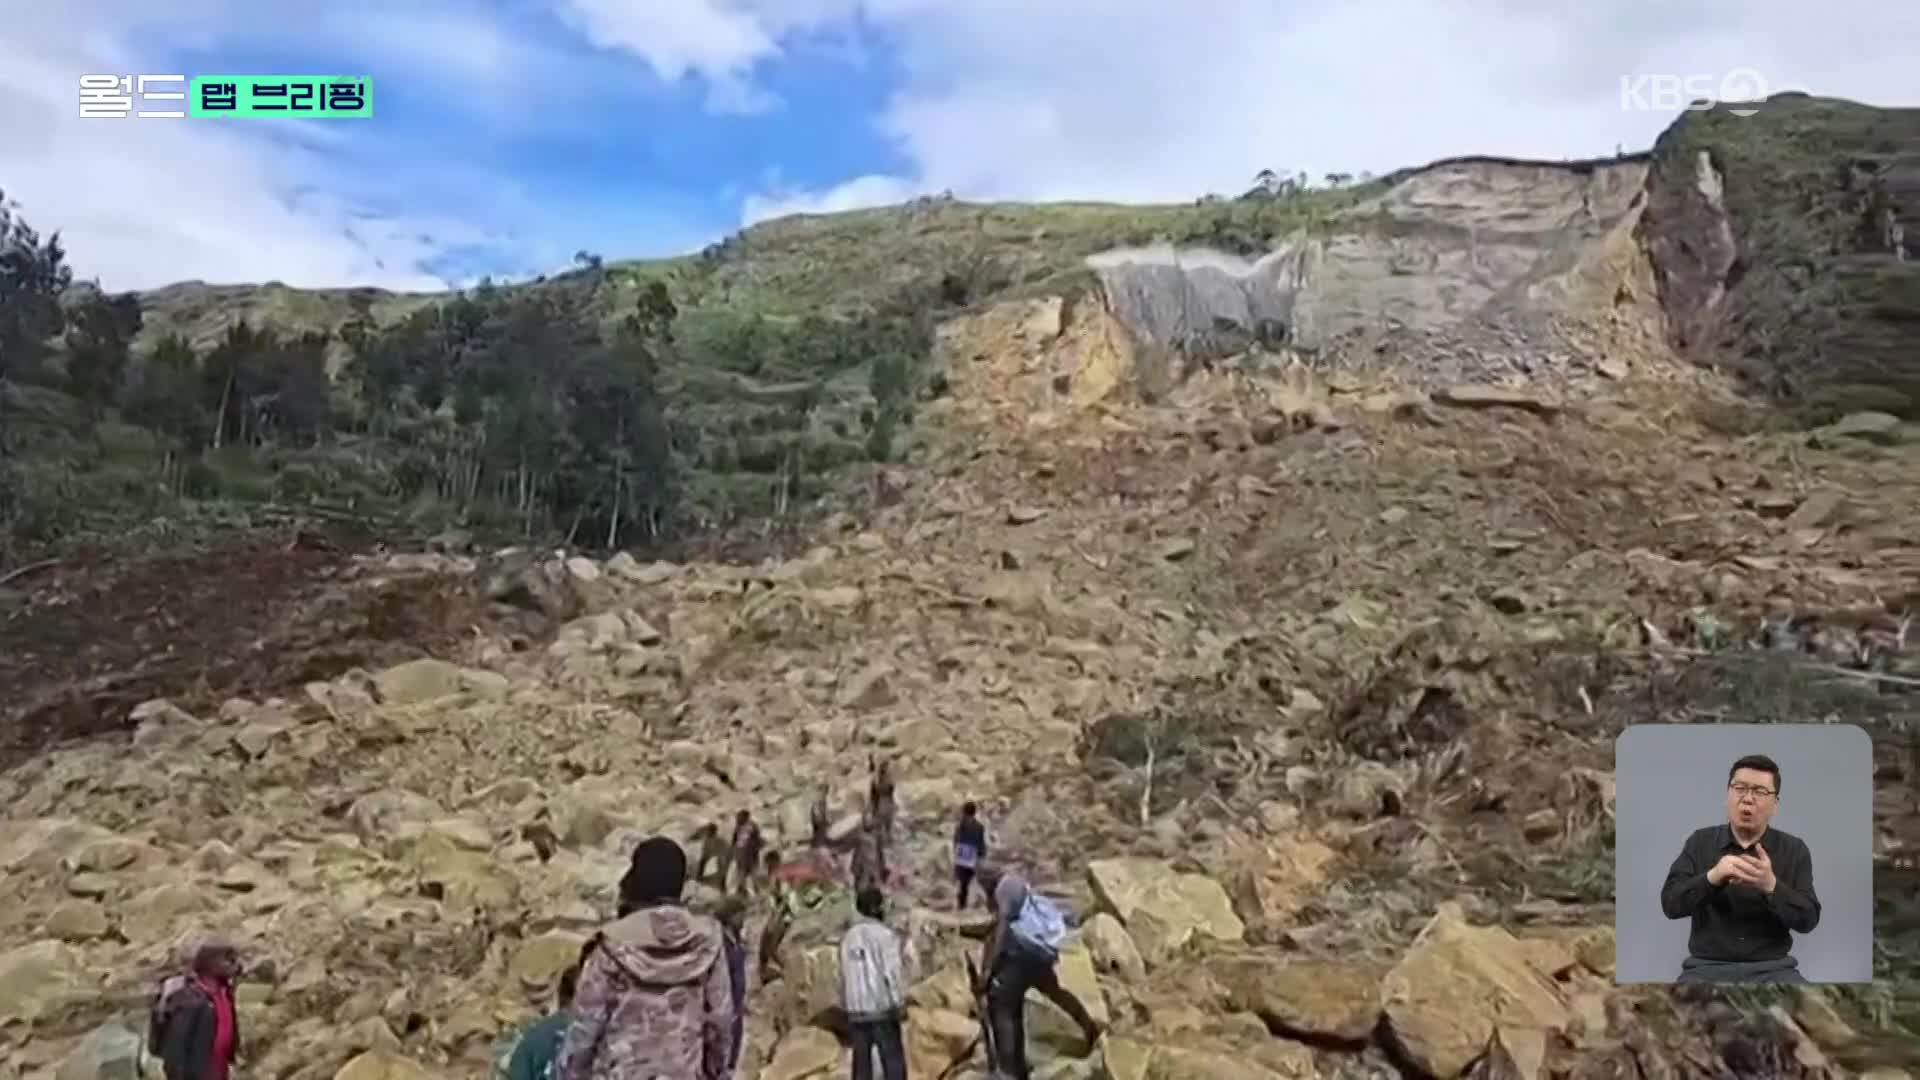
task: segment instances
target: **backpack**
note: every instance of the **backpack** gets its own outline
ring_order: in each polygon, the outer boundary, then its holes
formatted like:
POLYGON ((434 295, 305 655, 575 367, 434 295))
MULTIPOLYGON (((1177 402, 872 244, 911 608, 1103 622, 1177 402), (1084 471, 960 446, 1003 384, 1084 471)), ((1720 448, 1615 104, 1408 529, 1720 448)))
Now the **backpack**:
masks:
POLYGON ((1056 959, 1063 944, 1067 930, 1064 916, 1052 901, 1030 888, 1020 910, 1009 926, 1016 944, 1049 961, 1056 959))
POLYGON ((148 999, 148 1025, 146 1042, 148 1054, 158 1057, 162 1052, 166 1029, 174 997, 191 983, 188 977, 179 973, 161 978, 156 984, 148 999))

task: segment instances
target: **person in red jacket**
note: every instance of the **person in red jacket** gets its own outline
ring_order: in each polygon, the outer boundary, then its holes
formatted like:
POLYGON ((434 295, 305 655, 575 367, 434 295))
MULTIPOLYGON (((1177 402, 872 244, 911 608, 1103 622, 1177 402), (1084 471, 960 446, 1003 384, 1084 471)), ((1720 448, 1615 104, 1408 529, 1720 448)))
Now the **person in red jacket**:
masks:
POLYGON ((198 945, 186 975, 167 981, 154 1008, 150 1041, 157 1042, 166 1080, 227 1080, 239 1048, 239 1030, 233 989, 240 970, 239 951, 231 942, 215 939, 198 945))

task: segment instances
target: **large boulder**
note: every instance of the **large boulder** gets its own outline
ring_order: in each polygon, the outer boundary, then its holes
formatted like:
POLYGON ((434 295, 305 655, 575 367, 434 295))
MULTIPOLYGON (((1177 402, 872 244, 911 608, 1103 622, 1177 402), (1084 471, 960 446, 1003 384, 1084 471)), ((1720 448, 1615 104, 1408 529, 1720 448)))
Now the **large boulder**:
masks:
POLYGON ((421 1065, 390 1050, 370 1050, 355 1057, 335 1073, 334 1080, 437 1080, 436 1076, 421 1065))
POLYGON ((1486 1048, 1496 1028, 1538 1032, 1564 1029, 1572 1018, 1571 1008, 1555 984, 1537 969, 1531 949, 1503 928, 1469 926, 1458 904, 1444 904, 1382 983, 1383 1006, 1393 1036, 1407 1058, 1429 1074, 1442 1079, 1457 1076, 1486 1048))
POLYGON ((48 934, 65 941, 76 942, 94 940, 105 936, 110 932, 111 924, 100 904, 83 900, 70 900, 60 904, 47 917, 44 928, 48 934))
POLYGON ((910 1008, 906 1019, 905 1034, 909 1076, 938 1076, 963 1055, 975 1050, 981 1031, 980 1021, 963 1013, 941 1009, 910 1008))
POLYGON ((1264 841, 1245 840, 1235 845, 1232 857, 1236 867, 1232 880, 1237 910, 1250 927, 1268 939, 1292 923, 1293 918, 1320 885, 1338 856, 1330 847, 1316 840, 1293 837, 1279 837, 1264 841))
POLYGON ((0 873, 32 872, 51 873, 97 841, 118 839, 110 830, 74 819, 51 817, 0 822, 0 873))
MULTIPOLYGON (((1069 941, 1060 953, 1056 968, 1056 974, 1061 986, 1077 998, 1097 1023, 1106 1026, 1112 1019, 1096 975, 1092 954, 1083 941, 1069 941)), ((1031 1040, 1059 1053, 1082 1055, 1088 1050, 1083 1034, 1066 1012, 1036 992, 1028 997, 1027 1030, 1031 1040)))
POLYGON ((1177 1046, 1163 1046, 1153 1049, 1148 1070, 1148 1080, 1304 1080, 1316 1076, 1309 1059, 1303 1063, 1297 1057, 1285 1063, 1288 1067, 1283 1070, 1271 1067, 1270 1055, 1257 1056, 1210 1049, 1199 1049, 1177 1046))
POLYGON ((461 688, 458 667, 445 661, 429 658, 422 658, 400 664, 382 671, 373 678, 379 702, 394 705, 415 704, 458 693, 461 688))
POLYGON ((793 941, 791 932, 780 953, 783 987, 778 999, 779 1022, 790 1029, 829 1023, 837 1003, 838 952, 833 944, 809 944, 793 941))
POLYGON ((216 906, 211 895, 196 887, 182 882, 156 885, 134 896, 120 906, 119 923, 122 933, 135 944, 149 945, 174 940, 204 913, 216 906))
POLYGON ((1130 929, 1141 914, 1148 916, 1176 945, 1195 934, 1219 942, 1238 942, 1244 938, 1245 925, 1236 913, 1225 889, 1216 881, 1204 875, 1178 872, 1166 861, 1136 857, 1095 860, 1088 867, 1089 882, 1103 909, 1114 915, 1130 929))
POLYGON ((510 965, 510 972, 522 988, 532 991, 544 991, 553 988, 561 977, 578 959, 585 938, 580 935, 556 930, 528 939, 515 950, 510 965))
POLYGON ((82 970, 79 956, 73 948, 59 941, 45 940, 22 946, 0 954, 0 1028, 17 1021, 31 1023, 73 1001, 80 989, 82 970))
POLYGON ((1082 927, 1081 934, 1091 953, 1097 971, 1110 972, 1128 981, 1137 982, 1145 978, 1146 970, 1141 953, 1123 925, 1112 915, 1106 912, 1098 912, 1082 927))
POLYGON ((771 1061, 759 1072, 760 1080, 819 1080, 844 1073, 842 1062, 844 1055, 837 1039, 830 1033, 815 1027, 801 1027, 791 1031, 779 1042, 771 1061))
POLYGON ((1249 955, 1217 964, 1212 969, 1232 1008, 1259 1016, 1269 1027, 1289 1035, 1348 1043, 1362 1043, 1372 1035, 1382 1012, 1379 974, 1360 966, 1313 961, 1288 960, 1249 955))
POLYGON ((1318 1075, 1312 1064, 1311 1054, 1302 1049, 1261 1053, 1236 1052, 1232 1047, 1217 1046, 1203 1049, 1179 1045, 1164 1045, 1134 1039, 1109 1037, 1102 1042, 1101 1069, 1107 1080, 1308 1080, 1318 1075))
POLYGON ((111 1022, 92 1031, 71 1050, 55 1072, 54 1080, 142 1080, 140 1070, 144 1038, 120 1024, 111 1022))

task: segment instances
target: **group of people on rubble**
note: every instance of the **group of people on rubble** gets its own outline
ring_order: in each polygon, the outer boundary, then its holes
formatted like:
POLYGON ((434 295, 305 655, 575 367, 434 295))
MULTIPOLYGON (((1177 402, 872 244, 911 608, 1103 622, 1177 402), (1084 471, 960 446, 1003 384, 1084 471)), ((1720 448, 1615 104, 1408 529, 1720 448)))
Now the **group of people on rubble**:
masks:
MULTIPOLYGON (((719 827, 707 824, 693 836, 700 848, 693 867, 680 843, 661 835, 639 842, 618 887, 617 919, 587 940, 558 984, 558 1009, 522 1032, 507 1063, 507 1080, 724 1080, 735 1075, 742 1051, 747 993, 747 950, 742 937, 750 892, 762 874, 772 903, 760 945, 762 982, 772 973, 781 940, 798 911, 797 897, 821 863, 802 863, 795 873, 763 847, 757 824, 742 810, 724 850, 713 842, 719 827), (707 867, 718 861, 722 896, 712 917, 691 911, 684 897, 689 880, 707 880, 707 867)), ((1078 1022, 1091 1048, 1101 1032, 1083 1004, 1060 984, 1055 969, 1066 925, 1058 909, 1016 870, 987 862, 986 828, 971 801, 963 807, 951 841, 957 907, 965 909, 976 881, 995 912, 971 989, 984 1007, 983 1041, 996 1078, 1026 1079, 1024 1001, 1036 989, 1078 1022)), ((876 1057, 884 1080, 905 1080, 907 1065, 903 1027, 908 989, 921 973, 913 939, 886 921, 886 855, 893 828, 893 782, 883 764, 873 769, 867 809, 853 845, 854 918, 839 942, 837 1000, 852 1048, 854 1080, 871 1080, 876 1057)), ((211 941, 192 951, 185 972, 162 983, 151 1004, 148 1044, 170 1080, 226 1080, 239 1044, 233 985, 239 971, 239 952, 230 942, 211 941)), ((811 854, 820 857, 831 842, 825 792, 812 807, 811 854)))

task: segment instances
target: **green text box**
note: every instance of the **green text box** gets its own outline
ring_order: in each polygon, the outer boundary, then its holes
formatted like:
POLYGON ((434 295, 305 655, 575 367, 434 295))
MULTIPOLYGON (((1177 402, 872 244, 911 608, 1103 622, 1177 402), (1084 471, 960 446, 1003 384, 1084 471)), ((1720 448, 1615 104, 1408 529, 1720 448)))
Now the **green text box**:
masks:
POLYGON ((374 114, 371 78, 360 76, 293 75, 213 75, 193 77, 189 94, 190 115, 194 117, 255 117, 368 118, 374 114))

